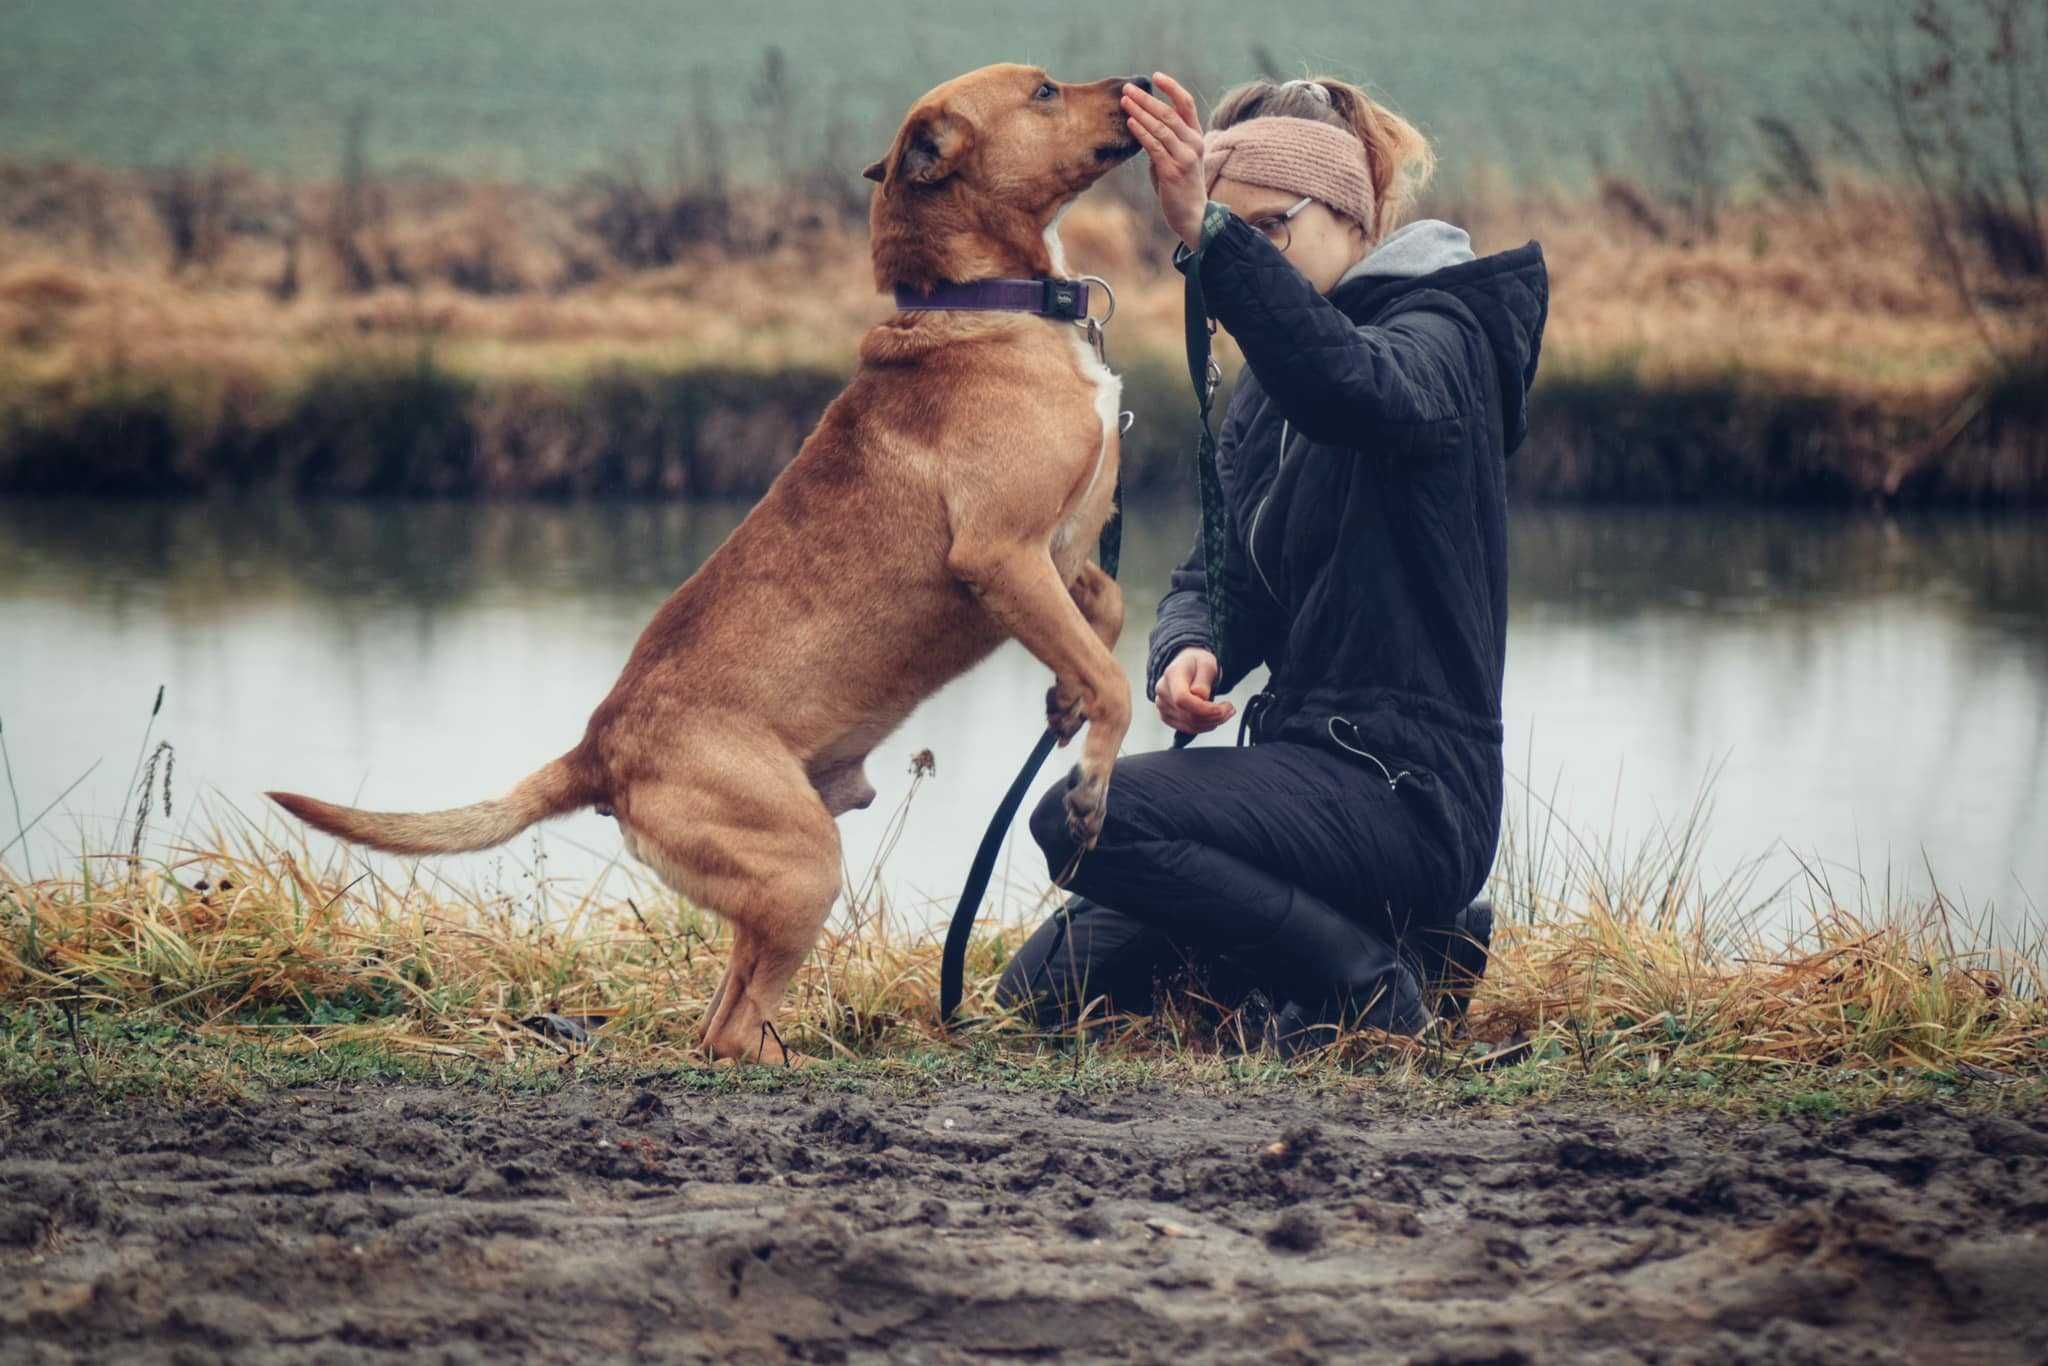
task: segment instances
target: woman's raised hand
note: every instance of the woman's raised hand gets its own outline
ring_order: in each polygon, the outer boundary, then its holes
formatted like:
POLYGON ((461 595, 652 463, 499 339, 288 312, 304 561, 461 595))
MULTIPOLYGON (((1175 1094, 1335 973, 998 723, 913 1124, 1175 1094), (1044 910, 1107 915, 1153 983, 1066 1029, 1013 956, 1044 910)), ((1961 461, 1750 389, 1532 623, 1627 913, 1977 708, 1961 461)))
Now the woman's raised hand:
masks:
POLYGON ((1207 194, 1203 166, 1203 139, 1196 103, 1189 92, 1165 72, 1152 73, 1154 88, 1164 93, 1171 103, 1126 82, 1122 90, 1122 104, 1132 133, 1148 155, 1152 180, 1164 220, 1170 229, 1192 249, 1198 245, 1207 194))
POLYGON ((1233 704, 1211 700, 1219 669, 1217 656, 1207 649, 1191 646, 1179 652, 1161 675, 1154 692, 1158 714, 1165 723, 1177 731, 1190 734, 1202 734, 1214 729, 1235 714, 1233 704))

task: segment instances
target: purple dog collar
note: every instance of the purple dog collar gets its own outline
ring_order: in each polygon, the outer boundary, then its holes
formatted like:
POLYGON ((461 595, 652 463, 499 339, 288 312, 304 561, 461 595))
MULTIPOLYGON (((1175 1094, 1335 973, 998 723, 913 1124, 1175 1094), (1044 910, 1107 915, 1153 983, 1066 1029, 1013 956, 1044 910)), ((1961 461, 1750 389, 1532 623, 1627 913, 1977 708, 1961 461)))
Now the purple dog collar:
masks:
POLYGON ((1023 312, 1064 320, 1077 321, 1087 319, 1090 300, 1090 286, 1085 280, 1054 278, 995 278, 944 284, 928 292, 900 285, 895 288, 895 303, 899 310, 977 310, 1023 312))

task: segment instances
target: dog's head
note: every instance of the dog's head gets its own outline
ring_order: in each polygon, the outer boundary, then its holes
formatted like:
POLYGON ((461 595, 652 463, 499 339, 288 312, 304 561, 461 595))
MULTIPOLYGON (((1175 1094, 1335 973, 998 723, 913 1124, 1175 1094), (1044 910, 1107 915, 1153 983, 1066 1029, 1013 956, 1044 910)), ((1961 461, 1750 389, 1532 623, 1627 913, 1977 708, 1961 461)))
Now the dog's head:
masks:
POLYGON ((1052 264, 1046 229, 1065 206, 1106 172, 1139 151, 1120 105, 1121 90, 1126 81, 1150 88, 1146 76, 1116 77, 1083 84, 1061 84, 1035 65, 999 64, 965 74, 929 92, 913 105, 886 155, 863 172, 879 184, 870 209, 876 284, 884 291, 900 284, 919 288, 988 276, 1051 274, 1052 264))

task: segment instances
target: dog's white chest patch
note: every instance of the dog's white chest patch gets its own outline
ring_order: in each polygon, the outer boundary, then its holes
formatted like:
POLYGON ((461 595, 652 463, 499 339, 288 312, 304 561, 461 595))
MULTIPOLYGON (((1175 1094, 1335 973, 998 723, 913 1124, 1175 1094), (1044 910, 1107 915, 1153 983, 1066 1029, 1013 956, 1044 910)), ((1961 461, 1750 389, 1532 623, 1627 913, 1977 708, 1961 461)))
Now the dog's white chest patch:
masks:
MULTIPOLYGON (((1081 375, 1092 384, 1094 391, 1093 403, 1100 426, 1097 455, 1087 483, 1068 518, 1056 531, 1053 546, 1055 552, 1063 550, 1071 541, 1075 517, 1083 514, 1090 505, 1102 475, 1110 441, 1117 432, 1120 412, 1121 380, 1096 354, 1081 327, 1074 327, 1071 340, 1081 375)), ((1044 238, 1055 275, 1067 276, 1069 269, 1058 234, 1059 220, 1065 213, 1064 205, 1045 229, 1044 238)))
POLYGON ((1107 459, 1109 442, 1116 436, 1119 419, 1121 380, 1098 358, 1077 327, 1072 340, 1080 372, 1093 384, 1095 410, 1100 426, 1097 454, 1087 482, 1067 517, 1056 530, 1051 547, 1055 554, 1064 551, 1072 541, 1076 521, 1092 507, 1107 459))
POLYGON ((1073 201, 1069 201, 1056 210, 1043 232, 1043 239, 1048 251, 1052 270, 1055 276, 1066 277, 1070 272, 1058 231, 1060 223, 1073 201))

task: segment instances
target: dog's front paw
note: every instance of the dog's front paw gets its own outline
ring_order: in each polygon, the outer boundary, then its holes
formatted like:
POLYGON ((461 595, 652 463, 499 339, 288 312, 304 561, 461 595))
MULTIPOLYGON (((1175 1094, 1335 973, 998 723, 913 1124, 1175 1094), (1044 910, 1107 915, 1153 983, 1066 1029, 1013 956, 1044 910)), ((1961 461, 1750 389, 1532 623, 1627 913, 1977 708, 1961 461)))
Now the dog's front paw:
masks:
POLYGON ((1107 775, 1086 773, 1078 764, 1070 774, 1064 800, 1068 833, 1080 851, 1095 848, 1102 830, 1106 813, 1107 775))
POLYGON ((1056 684, 1048 689, 1046 696, 1046 711, 1047 725, 1057 736, 1060 744, 1064 745, 1077 734, 1086 720, 1079 695, 1065 692, 1056 684))

